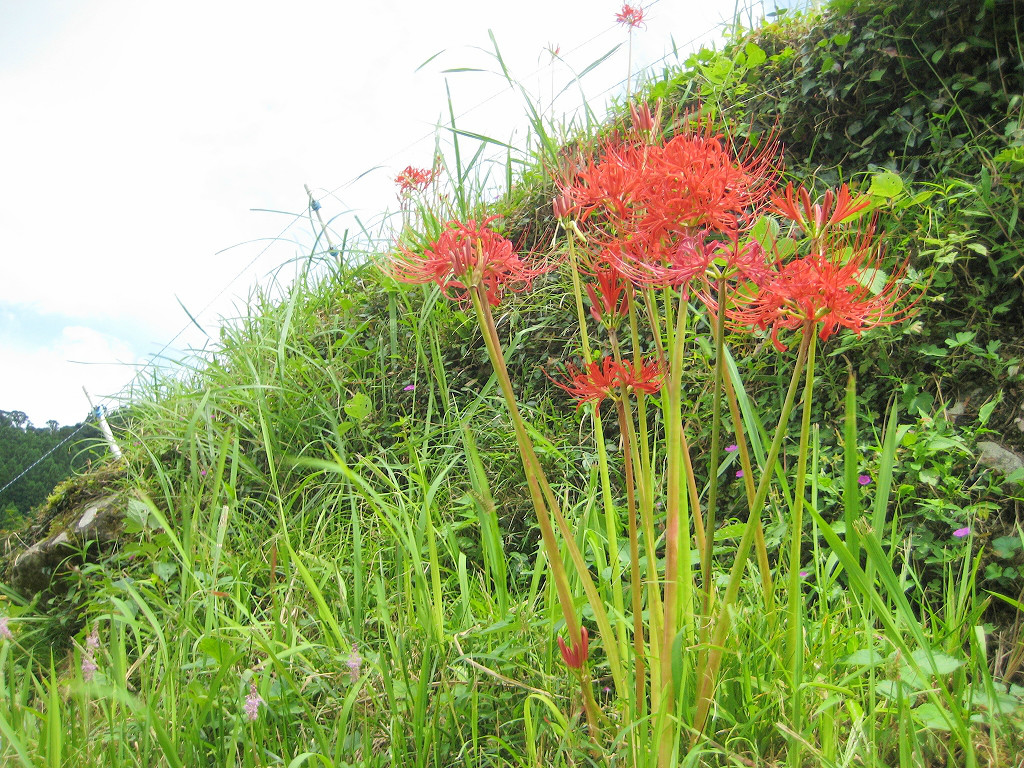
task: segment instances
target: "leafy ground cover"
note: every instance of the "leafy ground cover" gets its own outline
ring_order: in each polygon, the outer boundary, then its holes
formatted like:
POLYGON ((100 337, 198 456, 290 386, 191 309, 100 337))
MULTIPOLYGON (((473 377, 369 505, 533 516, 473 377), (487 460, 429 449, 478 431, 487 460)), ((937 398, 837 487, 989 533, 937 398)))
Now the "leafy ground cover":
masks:
POLYGON ((1021 266, 1016 242, 1024 75, 1016 10, 1011 4, 835 2, 821 14, 788 15, 648 80, 600 129, 555 127, 534 115, 531 163, 507 168, 508 188, 496 199, 460 134, 435 167, 402 172, 406 196, 393 249, 364 259, 317 249, 283 301, 256 291, 247 316, 224 330, 217 350, 156 382, 120 415, 125 460, 103 480, 133 492, 121 547, 102 560, 81 557, 51 589, 32 598, 9 592, 0 629, 0 748, 7 763, 25 765, 1012 765, 1021 736, 1019 475, 986 469, 974 459, 979 438, 1019 448, 1021 266))

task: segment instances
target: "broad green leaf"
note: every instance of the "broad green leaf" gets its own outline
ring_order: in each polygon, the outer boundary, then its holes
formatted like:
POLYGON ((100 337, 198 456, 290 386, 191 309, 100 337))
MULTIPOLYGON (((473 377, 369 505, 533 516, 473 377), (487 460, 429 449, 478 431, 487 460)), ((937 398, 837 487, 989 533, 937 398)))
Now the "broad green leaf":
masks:
POLYGON ((344 409, 347 415, 352 419, 356 421, 361 421, 368 417, 371 411, 371 402, 369 397, 362 393, 357 393, 350 398, 344 405, 344 409))
POLYGON ((878 651, 871 649, 861 649, 851 654, 843 660, 843 663, 850 666, 855 666, 874 667, 886 660, 878 651))
POLYGON ((888 198, 890 199, 898 196, 904 191, 904 185, 900 176, 893 172, 889 171, 883 171, 873 175, 868 192, 871 196, 888 198))

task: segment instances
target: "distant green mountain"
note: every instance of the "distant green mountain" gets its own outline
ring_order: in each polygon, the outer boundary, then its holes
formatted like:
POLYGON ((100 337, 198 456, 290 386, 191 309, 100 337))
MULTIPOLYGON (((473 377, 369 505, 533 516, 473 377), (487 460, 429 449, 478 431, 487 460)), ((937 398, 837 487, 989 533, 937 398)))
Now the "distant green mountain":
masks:
POLYGON ((61 426, 51 419, 42 427, 35 427, 23 411, 0 411, 0 489, 0 530, 15 529, 31 509, 43 503, 56 485, 76 472, 86 468, 91 461, 103 456, 102 436, 95 427, 82 423, 69 426, 61 426))

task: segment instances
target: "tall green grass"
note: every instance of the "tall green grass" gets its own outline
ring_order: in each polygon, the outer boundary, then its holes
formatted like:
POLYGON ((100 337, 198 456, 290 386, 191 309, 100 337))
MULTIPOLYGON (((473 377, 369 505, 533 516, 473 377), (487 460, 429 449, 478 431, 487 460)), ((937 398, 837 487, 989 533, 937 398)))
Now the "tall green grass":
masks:
MULTIPOLYGON (((0 640, 0 761, 13 766, 595 766, 627 764, 627 740, 596 751, 586 728, 576 681, 567 674, 554 640, 562 626, 550 569, 535 532, 513 437, 479 339, 467 314, 440 301, 436 289, 399 290, 364 259, 348 258, 324 274, 305 273, 279 299, 256 290, 245 317, 226 327, 215 351, 147 384, 129 409, 122 490, 129 499, 124 545, 100 563, 81 563, 64 579, 71 592, 58 612, 8 593, 11 639, 0 640)), ((806 571, 788 608, 798 613, 802 666, 786 657, 793 614, 765 608, 763 574, 743 571, 705 735, 691 748, 679 746, 679 766, 782 765, 797 743, 805 766, 1009 765, 1019 744, 1020 692, 992 674, 992 636, 981 615, 989 598, 976 588, 981 555, 971 540, 948 542, 966 555, 944 561, 940 595, 916 580, 887 474, 865 489, 857 481, 866 435, 851 382, 844 419, 811 431, 803 563, 789 563, 784 553, 795 490, 780 468, 763 517, 776 585, 796 567, 806 571)), ((614 573, 628 571, 626 549, 609 534, 608 515, 622 515, 623 499, 608 495, 594 447, 572 408, 559 403, 532 365, 538 347, 570 355, 576 330, 572 306, 553 305, 553 297, 570 289, 554 275, 536 293, 512 303, 496 321, 516 377, 530 434, 600 590, 616 605, 614 573)), ((528 103, 534 129, 526 163, 508 161, 504 213, 518 212, 536 232, 545 219, 529 202, 547 198, 543 172, 567 137, 528 103)), ((461 214, 483 213, 489 168, 479 174, 471 138, 451 125, 450 198, 461 214)), ((763 464, 776 416, 740 386, 739 359, 730 364, 754 462, 763 464)), ((715 583, 724 586, 745 528, 726 505, 725 520, 709 534, 715 583)), ((894 408, 870 453, 891 469, 904 429, 894 408)), ((424 200, 399 237, 438 228, 451 214, 436 200, 424 200)), ((597 703, 609 702, 614 684, 608 666, 595 668, 597 703)), ((622 473, 616 435, 608 433, 611 472, 622 473)))

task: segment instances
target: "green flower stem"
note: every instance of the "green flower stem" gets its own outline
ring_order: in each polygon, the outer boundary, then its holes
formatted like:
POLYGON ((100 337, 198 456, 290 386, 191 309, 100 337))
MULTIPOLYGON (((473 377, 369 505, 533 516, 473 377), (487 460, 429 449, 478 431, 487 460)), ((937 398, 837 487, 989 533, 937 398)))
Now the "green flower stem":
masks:
MULTIPOLYGON (((802 533, 802 522, 805 491, 807 458, 810 431, 813 391, 816 344, 817 339, 812 321, 806 321, 803 328, 803 336, 809 338, 803 399, 803 408, 795 483, 789 561, 786 659, 790 667, 791 677, 790 701, 791 705, 791 727, 795 733, 802 733, 801 692, 803 653, 801 595, 800 576, 802 533)), ((800 739, 794 738, 789 740, 788 761, 790 765, 799 768, 801 751, 800 739)))
MULTIPOLYGON (((638 490, 641 526, 645 540, 645 552, 652 553, 656 551, 656 541, 653 522, 654 496, 654 483, 647 410, 647 396, 639 391, 636 395, 637 409, 637 431, 633 443, 637 448, 640 471, 640 481, 637 486, 638 490)), ((652 656, 658 657, 662 610, 655 559, 652 555, 648 560, 648 609, 649 613, 648 630, 652 656)), ((631 299, 628 305, 631 342, 633 351, 641 349, 639 337, 637 311, 631 295, 631 299)), ((652 666, 652 685, 657 669, 652 666)))
MULTIPOLYGON (((741 464, 744 472, 744 483, 749 509, 753 504, 756 494, 753 469, 742 421, 742 417, 731 376, 726 376, 723 381, 729 404, 730 412, 734 426, 741 464)), ((767 551, 762 521, 760 517, 755 520, 754 546, 762 581, 763 598, 765 602, 766 615, 770 617, 774 616, 774 591, 770 560, 767 551)))
POLYGON ((576 255, 575 238, 572 232, 567 235, 570 266, 570 272, 573 288, 575 304, 579 326, 584 360, 584 365, 592 362, 591 352, 587 330, 586 317, 583 303, 578 260, 576 255))
POLYGON ((476 285, 470 289, 470 294, 483 334, 486 347, 505 399, 513 424, 532 500, 538 519, 542 538, 571 643, 580 644, 582 639, 568 580, 554 532, 549 511, 546 506, 537 471, 539 465, 519 411, 486 297, 476 285))
POLYGON ((624 393, 616 402, 620 431, 624 439, 623 455, 627 500, 627 517, 630 559, 630 585, 631 607, 633 622, 634 674, 635 695, 634 706, 634 719, 641 719, 646 700, 646 673, 644 647, 644 632, 642 612, 642 586, 639 563, 639 542, 637 522, 633 452, 633 430, 631 417, 627 412, 627 399, 624 393))
POLYGON ((706 509, 706 535, 703 549, 701 585, 704 592, 702 616, 707 618, 711 613, 713 592, 711 575, 715 533, 721 424, 722 424, 721 394, 723 389, 725 316, 727 280, 719 278, 717 297, 718 304, 714 327, 715 357, 712 396, 712 430, 709 460, 709 488, 706 509))
MULTIPOLYGON (((598 453, 598 460, 601 482, 607 544, 611 570, 610 586, 612 594, 613 606, 618 616, 624 616, 624 598, 622 584, 622 573, 618 555, 618 532, 620 522, 616 513, 611 488, 607 451, 604 439, 603 427, 599 408, 594 410, 594 430, 598 453)), ((592 359, 583 300, 574 233, 568 232, 568 247, 571 277, 585 367, 592 359)), ((620 655, 625 656, 628 645, 627 628, 623 622, 617 622, 619 651, 620 655)))
MULTIPOLYGON (((610 477, 608 454, 603 432, 603 427, 599 408, 594 408, 594 429, 598 458, 598 467, 601 484, 608 554, 611 571, 610 586, 615 616, 625 617, 622 570, 619 558, 618 529, 620 525, 619 517, 615 509, 610 477)), ((616 621, 619 652, 624 658, 628 645, 628 633, 625 621, 616 621)))
POLYGON ((761 515, 785 432, 787 423, 792 410, 801 376, 807 359, 810 342, 808 335, 804 333, 791 380, 768 455, 760 477, 756 495, 749 511, 743 534, 739 543, 725 592, 717 612, 707 660, 700 671, 701 677, 698 690, 692 740, 694 744, 702 733, 709 713, 717 675, 720 668, 730 625, 730 613, 738 595, 743 573, 753 540, 756 527, 761 515))
MULTIPOLYGON (((623 384, 620 388, 619 396, 615 401, 620 435, 623 442, 623 461, 627 503, 627 523, 630 558, 630 584, 631 610, 633 619, 634 683, 635 688, 633 714, 634 720, 639 720, 645 715, 646 701, 646 668, 644 646, 645 637, 642 612, 642 586, 639 563, 639 539, 638 535, 635 470, 636 435, 629 406, 629 389, 623 384)), ((612 326, 609 330, 609 342, 615 362, 622 365, 621 349, 616 330, 612 326)), ((643 398, 643 392, 637 392, 637 398, 643 398)))
MULTIPOLYGON (((665 399, 665 421, 667 458, 664 596, 664 625, 662 634, 661 681, 662 698, 658 712, 659 748, 658 764, 663 767, 671 764, 674 745, 673 728, 659 719, 675 714, 675 692, 672 671, 672 648, 678 631, 690 639, 693 623, 692 586, 689 541, 690 522, 685 473, 686 463, 683 456, 686 443, 682 428, 681 397, 681 382, 687 312, 687 302, 681 295, 674 328, 669 339, 670 353, 667 378, 663 391, 665 399)), ((666 301, 666 311, 671 307, 672 301, 666 301)), ((667 328, 673 326, 666 316, 667 328)))
POLYGON ((606 610, 590 575, 588 567, 554 496, 533 447, 517 404, 486 295, 480 286, 474 285, 470 289, 470 294, 493 366, 505 399, 514 428, 530 491, 563 614, 573 643, 581 642, 580 627, 569 588, 568 579, 551 522, 552 516, 561 533, 594 614, 613 678, 618 689, 625 690, 625 680, 618 648, 606 610))

